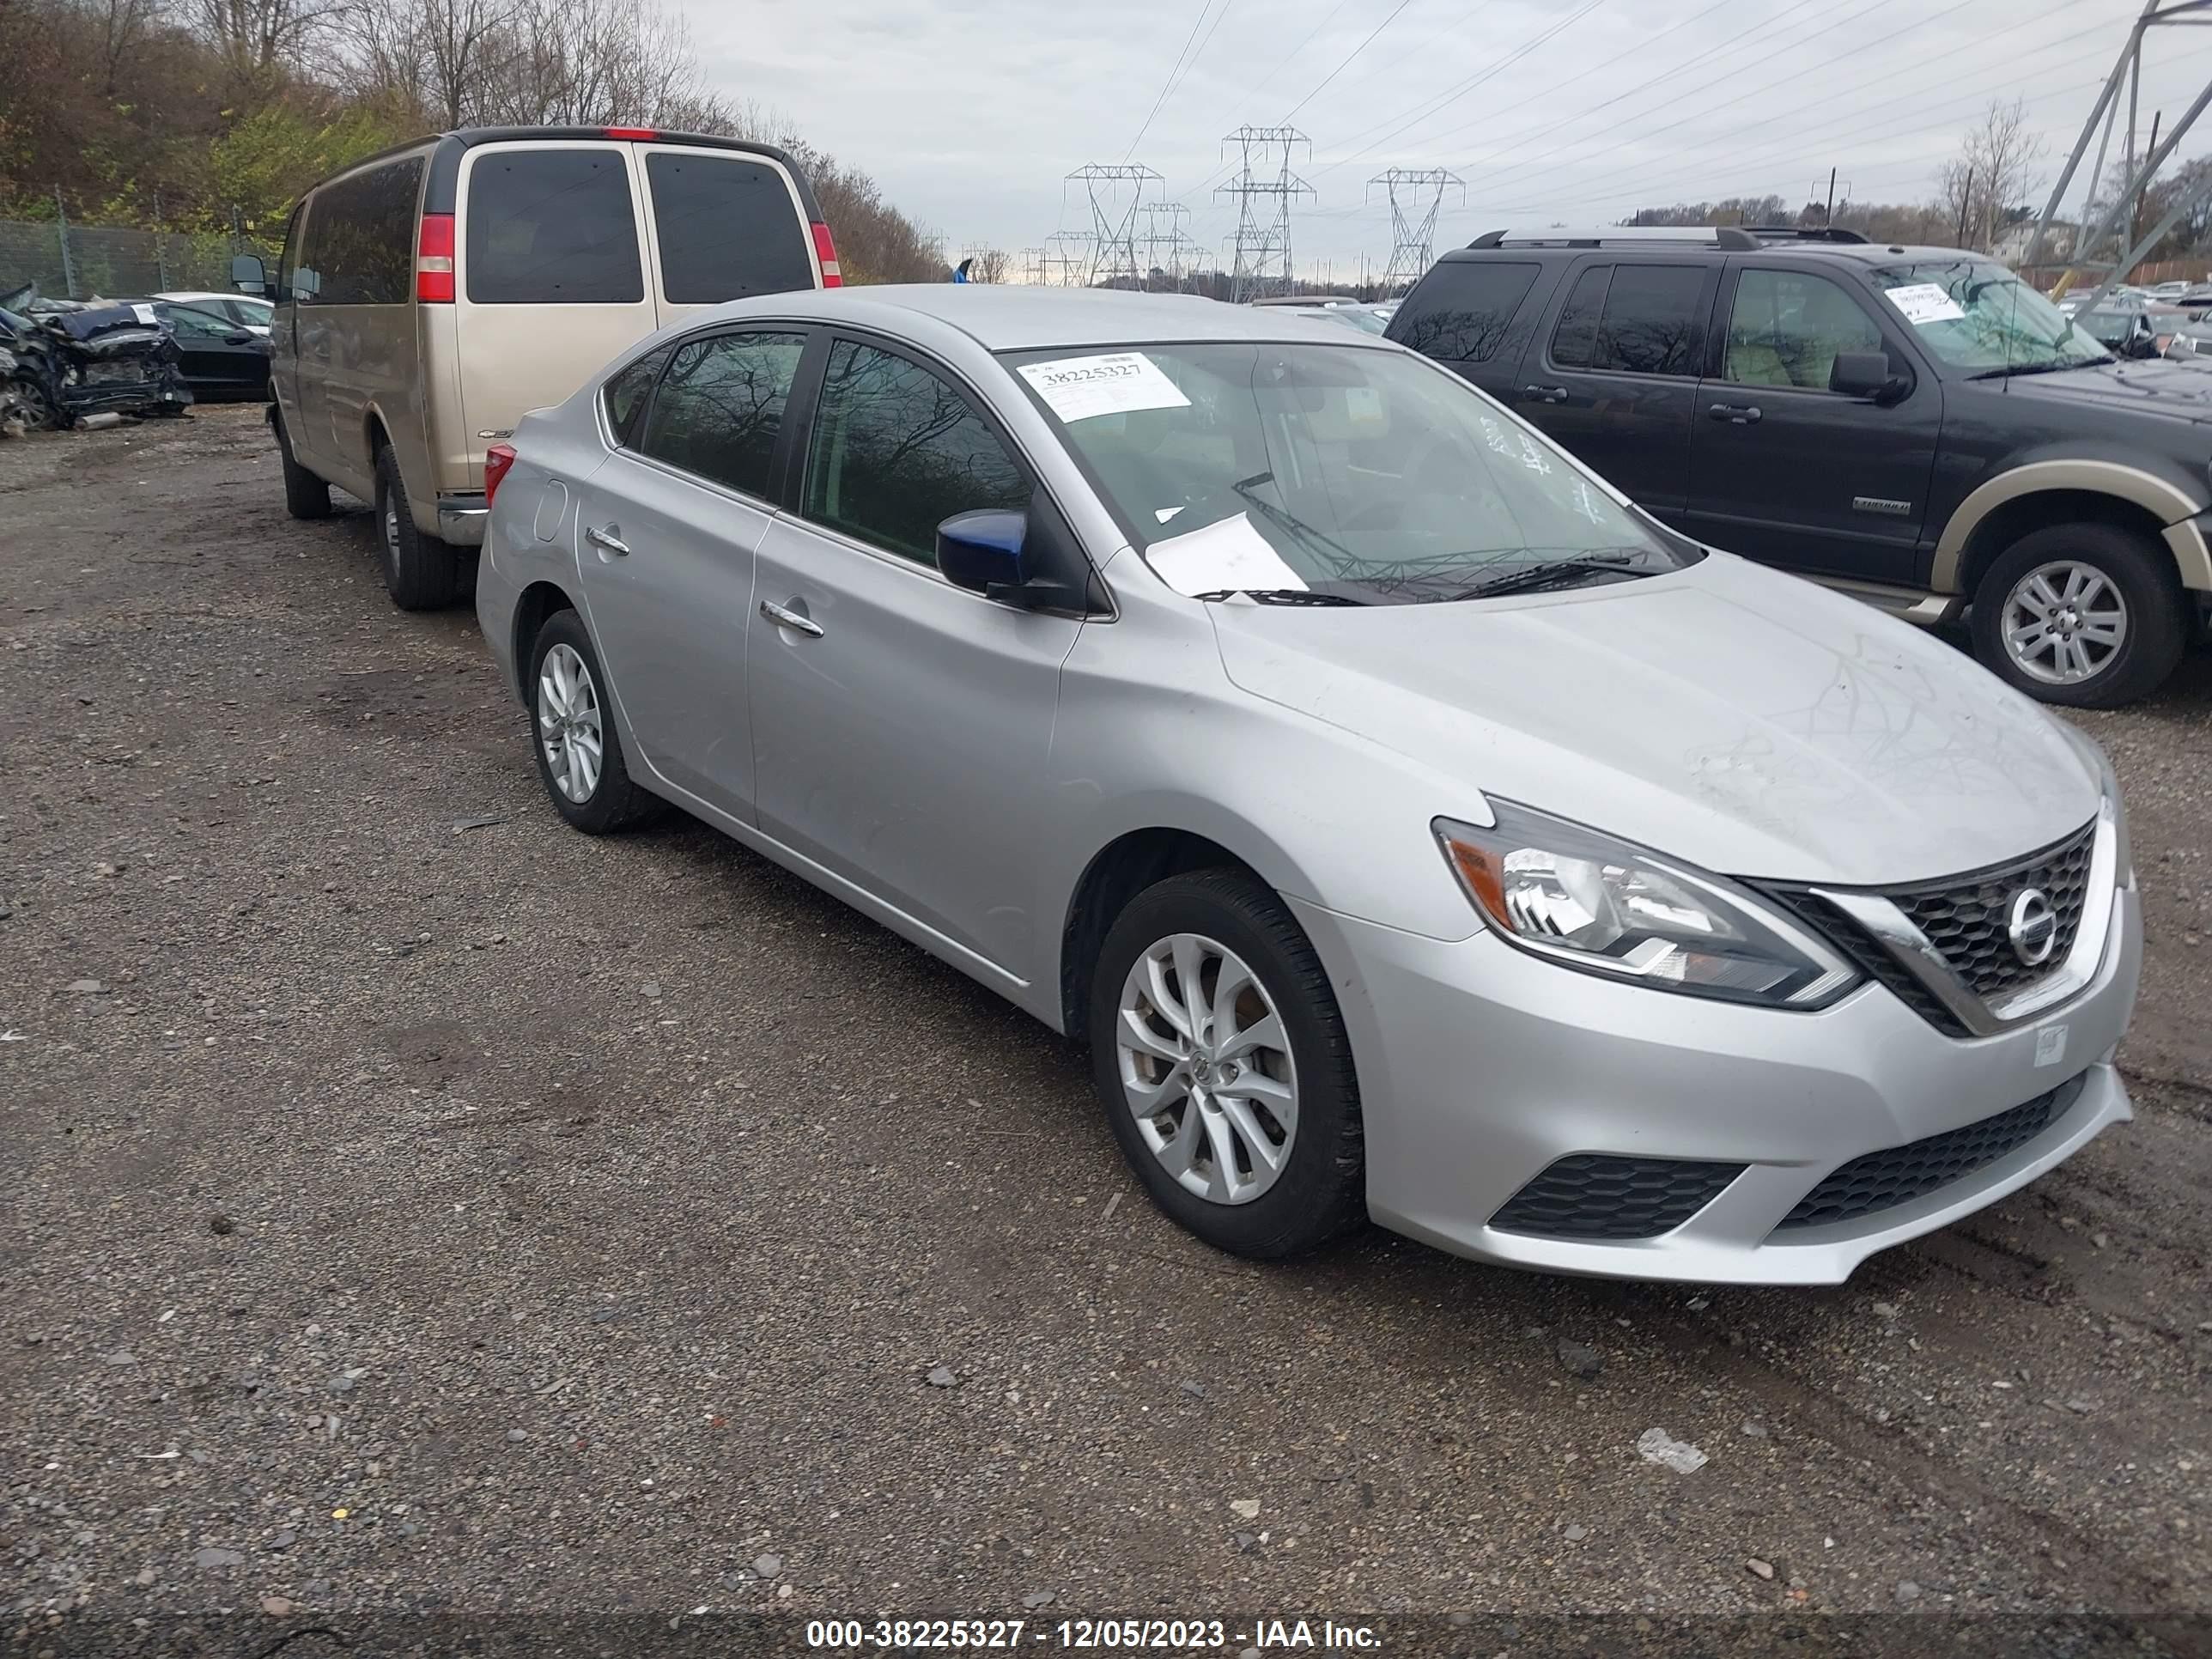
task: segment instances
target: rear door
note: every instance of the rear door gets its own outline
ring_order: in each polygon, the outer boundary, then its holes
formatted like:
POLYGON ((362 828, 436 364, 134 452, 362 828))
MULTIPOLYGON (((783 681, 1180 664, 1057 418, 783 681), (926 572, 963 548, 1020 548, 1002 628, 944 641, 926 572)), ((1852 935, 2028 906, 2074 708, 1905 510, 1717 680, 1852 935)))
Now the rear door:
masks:
POLYGON ((1547 337, 1530 349, 1519 375, 1517 409, 1655 515, 1679 526, 1688 510, 1691 435, 1709 316, 1721 269, 1717 261, 1693 264, 1609 253, 1577 262, 1565 275, 1565 295, 1547 337))
POLYGON ((1534 258, 1466 257, 1440 260, 1407 297, 1391 320, 1387 337, 1440 362, 1509 405, 1518 402, 1519 371, 1534 318, 1540 316, 1556 274, 1534 258))
POLYGON ((439 435, 443 451, 459 451, 468 488, 481 489, 483 451, 509 434, 524 411, 562 402, 629 345, 657 328, 661 319, 645 271, 646 234, 632 144, 612 141, 546 139, 471 146, 463 155, 457 196, 454 323, 459 356, 463 434, 439 435))
POLYGON ((160 301, 155 308, 170 325, 179 348, 181 372, 195 391, 239 391, 258 386, 265 368, 266 358, 260 343, 241 325, 210 309, 160 301))
POLYGON ((1942 428, 1942 391, 1932 375, 1914 374, 1915 359, 1870 297, 1855 285, 1806 266, 1747 255, 1731 259, 1717 372, 1700 386, 1692 443, 1690 533, 1715 545, 1774 564, 1879 583, 1911 584, 1942 428), (1887 406, 1828 390, 1830 374, 1839 352, 1887 353, 1893 374, 1912 376, 1911 392, 1887 406))
POLYGON ((659 320, 664 325, 701 307, 756 295, 814 288, 822 281, 809 218, 796 183, 780 162, 755 154, 653 143, 636 145, 634 154, 641 169, 659 320))

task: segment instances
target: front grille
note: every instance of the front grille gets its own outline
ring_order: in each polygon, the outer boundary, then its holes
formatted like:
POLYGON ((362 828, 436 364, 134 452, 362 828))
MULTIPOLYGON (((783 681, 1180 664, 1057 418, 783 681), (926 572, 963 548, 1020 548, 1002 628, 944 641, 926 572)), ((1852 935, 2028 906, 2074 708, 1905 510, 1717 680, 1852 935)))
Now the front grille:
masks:
POLYGON ((2094 844, 2094 823, 2060 843, 2015 863, 1921 888, 1890 890, 1885 893, 1932 943, 1960 980, 1986 1001, 2051 972, 2063 961, 2072 944, 2082 913, 2094 844), (2028 887, 2042 890, 2057 915, 2057 927, 2053 950, 2042 963, 2022 963, 2008 938, 2008 912, 2014 896, 2028 887))
POLYGON ((1836 1169, 1807 1194, 1778 1225, 1777 1231, 1844 1222, 1909 1202, 1958 1180, 2002 1158, 2034 1139, 2069 1109, 2086 1083, 2086 1073, 2033 1099, 1978 1121, 1902 1146, 1863 1155, 1836 1169))
POLYGON ((1966 1026, 1881 943, 1865 932, 1854 919, 1816 893, 1774 890, 1800 916, 1826 935, 1861 970, 1889 990, 1938 1030, 1954 1038, 1970 1036, 1966 1026))
POLYGON ((1489 1226, 1504 1231, 1567 1238, 1628 1239, 1656 1237, 1680 1225, 1717 1194, 1745 1169, 1741 1164, 1577 1154, 1560 1158, 1529 1182, 1491 1218, 1489 1226))

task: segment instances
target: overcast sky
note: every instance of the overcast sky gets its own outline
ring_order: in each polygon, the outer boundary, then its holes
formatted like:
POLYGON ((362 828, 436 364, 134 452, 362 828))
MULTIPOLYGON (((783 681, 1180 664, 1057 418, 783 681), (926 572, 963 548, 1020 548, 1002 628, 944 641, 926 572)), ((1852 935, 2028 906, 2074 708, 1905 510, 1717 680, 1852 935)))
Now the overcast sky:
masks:
MULTIPOLYGON (((1235 227, 1235 208, 1214 192, 1236 159, 1222 137, 1242 124, 1293 125, 1311 138, 1294 163, 1317 193, 1294 208, 1292 243, 1301 276, 1328 264, 1340 279, 1388 259, 1392 226, 1385 192, 1368 182, 1387 167, 1448 167, 1466 182, 1444 198, 1438 246, 1495 226, 1608 223, 1640 206, 1770 191, 1802 202, 1838 167, 1838 193, 1865 200, 1922 200, 1989 99, 2021 95, 2050 147, 2040 170, 2047 190, 2140 8, 2139 0, 683 0, 709 78, 722 90, 773 107, 817 145, 873 173, 895 204, 942 236, 954 257, 969 242, 1020 250, 1091 222, 1085 187, 1065 176, 1086 164, 1143 163, 1164 176, 1146 191, 1189 206, 1188 233, 1215 257, 1235 227)), ((2170 122, 2212 78, 2212 28, 2160 29, 2143 82, 2142 125, 2162 107, 2170 122)), ((2209 115, 2183 154, 2212 148, 2209 115)))

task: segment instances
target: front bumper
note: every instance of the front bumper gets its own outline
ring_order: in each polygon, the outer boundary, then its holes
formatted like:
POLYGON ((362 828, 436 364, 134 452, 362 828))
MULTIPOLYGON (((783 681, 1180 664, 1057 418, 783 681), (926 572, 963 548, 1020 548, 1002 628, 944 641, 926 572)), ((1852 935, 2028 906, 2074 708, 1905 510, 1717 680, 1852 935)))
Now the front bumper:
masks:
POLYGON ((2062 1161, 2132 1109, 2112 1060, 2134 1003, 2141 959, 2140 903, 2130 887, 2111 908, 2102 961, 2085 989, 2039 1018, 1992 1036, 1947 1038, 1878 984, 1814 1014, 1757 1009, 1613 983, 1533 959, 1486 933, 1443 942, 1292 903, 1334 981, 1360 1066, 1370 1212, 1380 1223, 1460 1255, 1559 1273, 1715 1283, 1839 1284, 1866 1256, 1971 1214, 2062 1161), (1741 1164, 1747 1167, 1686 1222, 1655 1237, 1600 1241, 1504 1231, 1488 1224, 1508 1199, 1561 1158, 1587 1153, 1741 1164), (1843 1164, 1994 1117, 2080 1076, 2081 1086, 2027 1143, 1922 1196, 1845 1221, 1775 1231, 1800 1200, 1843 1164))

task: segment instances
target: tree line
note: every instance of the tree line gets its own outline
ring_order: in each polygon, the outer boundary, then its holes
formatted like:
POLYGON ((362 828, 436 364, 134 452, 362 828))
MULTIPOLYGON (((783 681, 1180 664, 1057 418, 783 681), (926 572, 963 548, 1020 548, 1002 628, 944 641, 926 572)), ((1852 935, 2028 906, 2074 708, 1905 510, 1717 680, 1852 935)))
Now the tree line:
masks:
POLYGON ((797 155, 834 229, 848 282, 931 281, 945 274, 931 234, 894 207, 866 173, 817 149, 761 101, 737 100, 708 83, 684 22, 660 0, 0 0, 0 218, 50 218, 61 212, 76 222, 195 231, 234 230, 265 241, 277 235, 292 204, 313 182, 361 156, 433 131, 476 125, 642 125, 776 142, 797 155))

